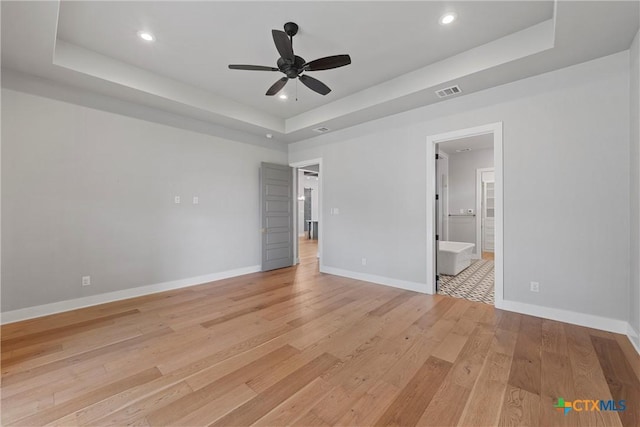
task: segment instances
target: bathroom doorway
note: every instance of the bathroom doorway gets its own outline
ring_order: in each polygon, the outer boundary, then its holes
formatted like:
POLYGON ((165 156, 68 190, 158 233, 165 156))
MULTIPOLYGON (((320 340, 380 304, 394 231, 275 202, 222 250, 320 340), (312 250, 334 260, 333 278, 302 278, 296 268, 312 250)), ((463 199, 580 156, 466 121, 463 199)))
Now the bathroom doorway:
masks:
POLYGON ((432 292, 489 304, 499 304, 502 300, 502 161, 502 124, 489 125, 428 137, 428 149, 431 167, 428 173, 427 216, 427 256, 427 286, 432 292))
POLYGON ((295 232, 293 237, 294 245, 295 263, 316 264, 319 270, 322 253, 322 159, 316 159, 289 165, 294 168, 295 188, 294 206, 295 218, 295 232))

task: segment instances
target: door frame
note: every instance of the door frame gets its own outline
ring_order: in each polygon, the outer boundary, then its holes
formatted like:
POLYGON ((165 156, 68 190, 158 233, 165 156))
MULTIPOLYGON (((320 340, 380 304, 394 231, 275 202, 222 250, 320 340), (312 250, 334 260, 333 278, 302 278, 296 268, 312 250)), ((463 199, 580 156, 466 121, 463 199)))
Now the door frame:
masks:
MULTIPOLYGON (((449 199, 448 188, 449 184, 448 173, 449 164, 448 163, 450 159, 449 155, 440 150, 439 150, 438 154, 440 159, 447 159, 447 177, 446 188, 445 186, 441 184, 441 188, 444 194, 445 188, 447 196, 445 200, 442 193, 440 196, 441 206, 443 210, 443 220, 442 222, 443 226, 441 231, 443 236, 449 237, 449 220, 448 216, 449 212, 449 199), (444 199, 446 203, 441 203, 444 199)), ((440 172, 436 168, 436 173, 440 172)), ((442 180, 442 176, 440 174, 440 180, 442 180)))
POLYGON ((494 172, 495 177, 495 168, 493 167, 491 168, 480 168, 476 169, 476 242, 478 246, 477 258, 480 259, 482 258, 482 250, 483 246, 482 231, 482 198, 483 200, 482 187, 483 182, 482 179, 482 174, 485 172, 494 172))
POLYGON ((436 267, 435 261, 436 253, 435 229, 436 223, 435 213, 436 177, 436 161, 435 156, 438 143, 461 138, 492 133, 494 138, 495 197, 495 253, 495 298, 494 303, 496 307, 500 306, 504 298, 503 289, 504 272, 503 267, 503 121, 489 124, 442 133, 427 136, 427 166, 426 171, 427 181, 426 216, 427 243, 426 252, 426 292, 435 295, 436 287, 435 279, 436 267))
POLYGON ((289 163, 289 166, 293 168, 294 179, 293 198, 294 207, 296 214, 296 221, 294 221, 293 246, 294 250, 294 264, 299 264, 298 234, 299 234, 297 217, 298 213, 298 202, 297 198, 298 186, 298 169, 317 164, 319 166, 318 173, 318 243, 318 250, 319 266, 322 267, 323 240, 323 232, 324 228, 323 219, 323 213, 322 209, 323 205, 323 171, 322 158, 318 158, 302 161, 289 163))

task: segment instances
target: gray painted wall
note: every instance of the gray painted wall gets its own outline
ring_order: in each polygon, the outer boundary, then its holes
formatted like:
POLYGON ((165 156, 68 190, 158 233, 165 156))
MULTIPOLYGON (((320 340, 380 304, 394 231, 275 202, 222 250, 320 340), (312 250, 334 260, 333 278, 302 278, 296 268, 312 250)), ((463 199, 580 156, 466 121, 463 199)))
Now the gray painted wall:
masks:
MULTIPOLYGON (((640 105, 640 68, 639 64, 640 52, 640 31, 635 37, 630 52, 630 128, 630 187, 631 237, 629 319, 630 324, 635 330, 636 334, 640 333, 640 105)), ((635 336, 636 347, 640 349, 640 337, 635 336)))
MULTIPOLYGON (((494 166, 493 149, 481 149, 449 155, 449 214, 459 214, 460 209, 473 209, 477 216, 481 212, 475 212, 476 208, 476 179, 477 169, 482 168, 490 168, 494 166)), ((476 243, 476 217, 449 217, 449 239, 453 241, 476 243)))
POLYGON ((219 272, 260 264, 260 239, 258 170, 261 161, 286 164, 286 153, 166 126, 10 90, 2 89, 2 312, 86 296, 219 272), (80 278, 85 275, 91 275, 92 286, 82 287, 80 278), (192 196, 199 196, 199 205, 192 205, 192 196), (181 196, 182 204, 174 204, 175 195, 181 196))
POLYGON ((619 319, 627 320, 629 287, 629 68, 629 52, 625 52, 385 118, 290 145, 288 159, 292 162, 323 158, 323 193, 324 243, 322 263, 330 267, 420 283, 426 283, 426 179, 427 173, 426 136, 500 121, 504 123, 504 276, 505 299, 619 319), (540 282, 540 293, 530 293, 528 283, 533 280, 540 282), (360 174, 352 165, 366 165, 367 175, 360 174), (340 208, 340 215, 329 215, 329 208, 340 208), (361 266, 361 257, 367 257, 367 266, 361 266))

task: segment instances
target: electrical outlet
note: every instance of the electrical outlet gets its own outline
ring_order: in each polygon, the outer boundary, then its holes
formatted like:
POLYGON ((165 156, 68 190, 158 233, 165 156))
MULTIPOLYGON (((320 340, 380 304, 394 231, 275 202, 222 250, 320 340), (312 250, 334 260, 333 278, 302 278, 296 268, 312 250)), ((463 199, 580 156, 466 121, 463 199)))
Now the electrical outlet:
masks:
POLYGON ((362 258, 362 265, 365 266, 367 265, 367 260, 366 258, 362 258))
POLYGON ((175 196, 174 199, 174 203, 176 204, 180 204, 181 202, 180 196, 175 196))
POLYGON ((91 280, 90 276, 83 276, 82 279, 82 286, 90 286, 91 284, 91 280))
POLYGON ((195 205, 199 204, 199 197, 195 196, 193 198, 193 204, 195 205))
POLYGON ((539 282, 530 282, 530 291, 533 292, 539 292, 539 282))

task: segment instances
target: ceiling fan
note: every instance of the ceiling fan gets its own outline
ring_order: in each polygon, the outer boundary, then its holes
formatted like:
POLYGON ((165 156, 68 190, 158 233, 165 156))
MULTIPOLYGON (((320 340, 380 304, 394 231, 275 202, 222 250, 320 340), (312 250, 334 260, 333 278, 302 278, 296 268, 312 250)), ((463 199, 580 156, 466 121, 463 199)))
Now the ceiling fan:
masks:
POLYGON ((293 47, 293 37, 297 34, 299 27, 294 22, 289 22, 284 25, 284 31, 276 30, 272 30, 272 34, 275 45, 280 57, 277 61, 277 67, 250 65, 229 65, 229 69, 239 70, 262 71, 279 71, 286 75, 278 80, 267 90, 266 95, 271 96, 275 95, 285 86, 289 79, 294 79, 298 78, 303 84, 312 90, 322 95, 326 95, 332 90, 320 81, 304 73, 310 71, 316 71, 332 69, 348 65, 352 62, 349 55, 337 55, 320 58, 312 61, 307 62, 301 57, 294 54, 293 47))

